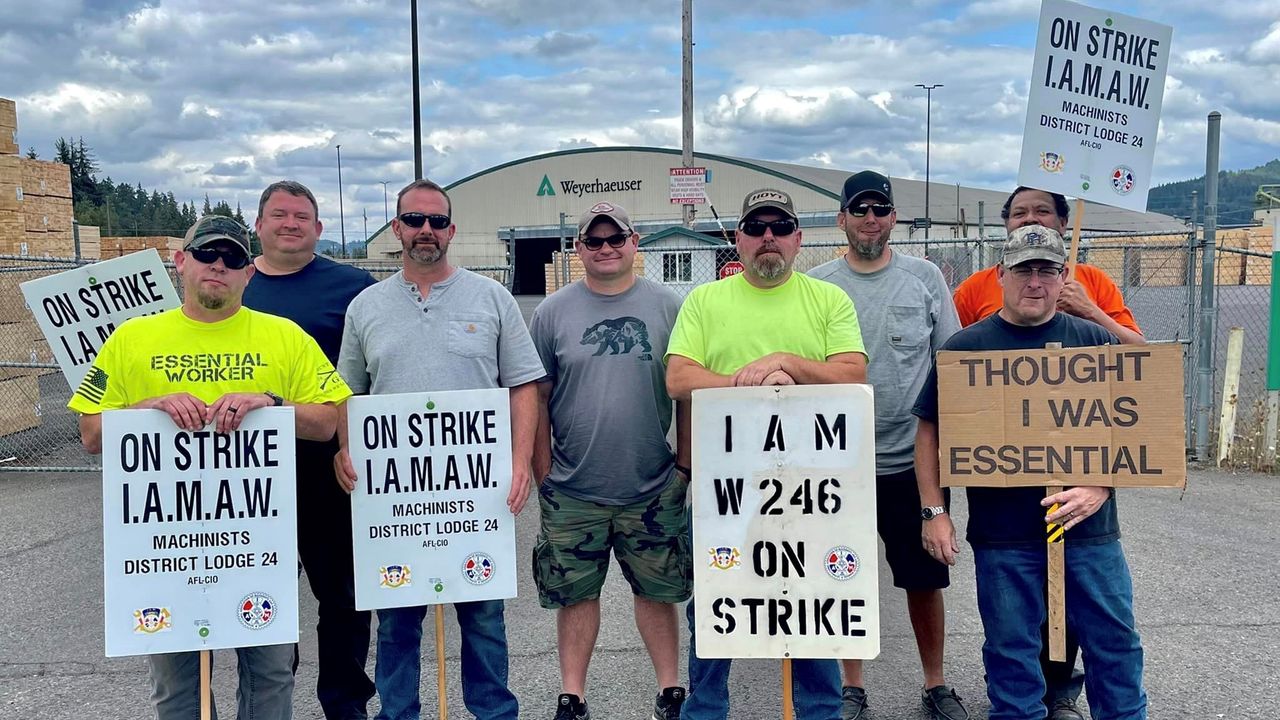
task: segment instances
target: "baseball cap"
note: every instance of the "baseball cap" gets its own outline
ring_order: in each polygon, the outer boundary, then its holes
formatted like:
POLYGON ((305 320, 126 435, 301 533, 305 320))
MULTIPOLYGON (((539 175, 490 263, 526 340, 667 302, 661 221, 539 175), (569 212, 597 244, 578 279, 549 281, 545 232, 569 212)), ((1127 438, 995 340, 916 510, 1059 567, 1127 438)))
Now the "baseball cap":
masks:
POLYGON ((790 195, 780 190, 766 188, 753 191, 744 198, 741 215, 741 220, 745 220, 753 213, 763 209, 770 208, 780 211, 792 219, 799 221, 794 208, 794 204, 790 195))
POLYGON ((183 249, 202 248, 221 240, 229 241, 242 250, 247 255, 251 255, 248 229, 242 224, 231 218, 219 215, 207 215, 200 218, 185 234, 183 249))
POLYGON ((874 193, 883 197, 889 204, 893 203, 891 183, 888 177, 870 170, 857 173, 847 178, 843 186, 841 197, 841 210, 846 209, 853 202, 866 193, 874 193))
POLYGON ((584 239, 593 222, 604 217, 610 218, 624 232, 630 234, 635 231, 628 213, 624 208, 619 205, 608 202, 598 202, 580 216, 578 224, 578 239, 584 239))
POLYGON ((1056 230, 1038 225, 1031 225, 1018 228, 1010 233, 1004 247, 1002 261, 1003 267, 1010 268, 1031 260, 1043 260, 1065 264, 1067 258, 1067 254, 1063 238, 1056 230))

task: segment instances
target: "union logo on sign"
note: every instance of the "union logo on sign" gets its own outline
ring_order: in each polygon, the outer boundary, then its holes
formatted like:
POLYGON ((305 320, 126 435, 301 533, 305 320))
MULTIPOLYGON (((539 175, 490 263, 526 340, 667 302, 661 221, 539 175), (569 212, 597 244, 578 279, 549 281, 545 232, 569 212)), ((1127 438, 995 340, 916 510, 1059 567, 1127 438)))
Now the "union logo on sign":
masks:
POLYGON ((1112 172, 1111 179, 1113 190, 1118 194, 1125 195, 1131 192, 1136 184, 1136 180, 1132 169, 1124 165, 1119 165, 1112 172))
POLYGON ((831 549, 826 555, 824 566, 828 575, 837 580, 844 581, 851 579, 857 574, 860 568, 860 562, 856 553, 850 548, 846 546, 838 546, 831 549))
POLYGON ((485 553, 478 552, 468 555, 464 561, 462 568, 465 579, 473 585, 482 585, 486 583, 492 578, 495 568, 493 559, 485 553))
POLYGON ((270 595, 260 592, 255 592, 247 595, 241 601, 238 612, 238 616, 242 625, 252 630, 257 630, 267 627, 273 620, 275 616, 275 601, 270 595))

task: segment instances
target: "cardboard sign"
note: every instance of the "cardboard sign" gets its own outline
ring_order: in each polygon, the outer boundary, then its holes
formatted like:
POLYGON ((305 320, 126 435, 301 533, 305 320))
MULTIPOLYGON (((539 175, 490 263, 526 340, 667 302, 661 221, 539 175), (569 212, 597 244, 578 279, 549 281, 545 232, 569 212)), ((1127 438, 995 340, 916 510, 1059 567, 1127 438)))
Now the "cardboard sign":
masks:
POLYGON ((248 413, 235 433, 179 431, 166 413, 156 410, 123 410, 103 412, 103 515, 106 655, 110 657, 292 643, 298 641, 298 613, 294 409, 266 408, 248 413))
POLYGON ((78 387, 105 340, 117 326, 132 317, 154 314, 180 306, 181 301, 156 250, 152 249, 82 267, 20 284, 22 293, 72 390, 78 387))
POLYGON ((673 204, 706 204, 705 188, 707 176, 706 167, 669 168, 669 201, 673 204))
POLYGON ((700 657, 874 658, 879 652, 879 629, 873 397, 868 385, 702 389, 693 393, 693 543, 697 652, 700 657))
POLYGON ((358 478, 352 501, 356 608, 371 609, 510 598, 516 596, 515 521, 506 504, 512 481, 512 464, 509 392, 505 388, 446 392, 359 396, 347 401, 349 448, 358 478))
POLYGON ((1017 184, 1141 212, 1145 211, 1171 44, 1172 27, 1063 0, 1044 0, 1042 4, 1017 184))
POLYGON ((1117 487, 1183 487, 1186 480, 1181 346, 1173 345, 1119 345, 1045 350, 1018 350, 994 352, 943 351, 938 354, 940 459, 943 486, 987 486, 992 487, 1086 485, 1117 487))

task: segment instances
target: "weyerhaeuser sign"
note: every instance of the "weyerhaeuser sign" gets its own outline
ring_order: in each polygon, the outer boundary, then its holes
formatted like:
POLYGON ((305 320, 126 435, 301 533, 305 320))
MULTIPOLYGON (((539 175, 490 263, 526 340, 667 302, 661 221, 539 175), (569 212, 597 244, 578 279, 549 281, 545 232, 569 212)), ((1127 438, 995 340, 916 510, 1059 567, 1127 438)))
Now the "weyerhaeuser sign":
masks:
POLYGON ((1186 479, 1183 433, 1182 350, 1177 345, 1109 346, 981 352, 944 351, 938 354, 940 459, 943 486, 1038 486, 1093 485, 1117 487, 1183 487, 1186 479))
POLYGON ((516 565, 514 518, 506 504, 512 478, 509 394, 506 388, 447 392, 359 396, 347 402, 349 448, 357 476, 352 505, 356 604, 360 610, 508 598, 516 596, 516 565))
POLYGON ((116 410, 103 413, 103 507, 105 638, 108 657, 292 643, 298 640, 294 414, 292 408, 266 408, 249 413, 236 431, 226 435, 207 428, 196 433, 177 429, 168 414, 155 410, 116 410))
POLYGON ((705 389, 693 393, 693 541, 697 650, 700 657, 750 657, 873 658, 879 653, 878 580, 872 391, 867 385, 705 389))

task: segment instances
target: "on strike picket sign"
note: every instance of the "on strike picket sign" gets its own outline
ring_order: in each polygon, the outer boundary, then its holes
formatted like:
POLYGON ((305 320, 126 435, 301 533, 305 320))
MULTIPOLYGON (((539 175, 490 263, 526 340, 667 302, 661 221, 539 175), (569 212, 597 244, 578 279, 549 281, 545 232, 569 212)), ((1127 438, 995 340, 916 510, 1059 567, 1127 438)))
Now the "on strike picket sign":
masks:
POLYGON ((506 504, 512 478, 509 394, 506 389, 358 396, 347 402, 349 450, 358 477, 352 500, 356 608, 371 609, 509 598, 516 596, 516 563, 514 519, 506 504))
POLYGON ((106 339, 121 323, 132 317, 154 314, 180 306, 181 302, 156 250, 151 249, 115 259, 76 268, 54 275, 21 283, 21 291, 72 390, 78 387, 106 339))
POLYGON ((1171 45, 1172 27, 1063 0, 1043 0, 1041 11, 1017 184, 1141 212, 1145 211, 1171 45))
POLYGON ((873 397, 868 385, 841 385, 706 389, 693 392, 693 540, 697 650, 700 657, 874 658, 879 652, 879 629, 873 397))
POLYGON ((298 613, 294 409, 264 408, 249 413, 234 433, 178 430, 169 416, 159 410, 116 410, 103 413, 103 504, 106 655, 120 656, 293 643, 298 641, 298 613))

